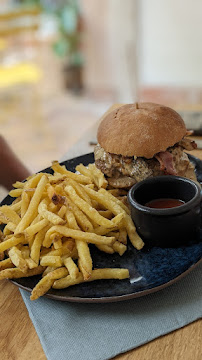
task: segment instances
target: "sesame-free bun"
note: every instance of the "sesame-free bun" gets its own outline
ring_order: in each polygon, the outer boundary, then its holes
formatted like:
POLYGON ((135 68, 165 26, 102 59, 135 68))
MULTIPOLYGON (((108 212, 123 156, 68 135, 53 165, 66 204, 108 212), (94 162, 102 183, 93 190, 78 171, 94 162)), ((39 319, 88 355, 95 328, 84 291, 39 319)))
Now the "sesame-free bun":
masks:
POLYGON ((165 150, 180 141, 186 134, 186 128, 183 120, 179 114, 171 108, 158 104, 144 102, 146 103, 125 104, 105 115, 98 128, 97 139, 102 148, 107 152, 125 156, 133 156, 151 158, 157 153, 165 150))

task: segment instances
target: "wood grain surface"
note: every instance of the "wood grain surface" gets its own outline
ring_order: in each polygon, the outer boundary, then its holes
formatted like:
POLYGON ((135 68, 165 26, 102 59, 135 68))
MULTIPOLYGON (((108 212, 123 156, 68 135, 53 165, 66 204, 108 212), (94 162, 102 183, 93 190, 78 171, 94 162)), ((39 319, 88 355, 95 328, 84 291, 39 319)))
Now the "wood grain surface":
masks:
POLYGON ((41 360, 47 359, 44 353, 39 340, 27 311, 26 307, 23 301, 18 288, 10 282, 6 280, 0 282, 0 298, 1 320, 0 343, 0 347, 1 351, 0 359, 9 360, 36 360, 34 359, 41 360))
MULTIPOLYGON (((22 299, 18 288, 10 282, 6 280, 0 282, 0 309, 1 313, 0 328, 0 360, 45 360, 46 357, 42 348, 40 342, 22 299)), ((202 360, 202 347, 201 343, 202 335, 202 320, 199 320, 181 329, 175 331, 169 334, 156 339, 140 347, 115 357, 114 360, 131 360, 135 359, 140 360, 202 360)), ((78 142, 84 147, 76 146, 80 150, 88 152, 89 148, 88 146, 89 138, 95 136, 94 130, 88 132, 88 134, 78 142)), ((193 150, 192 154, 202 159, 202 150, 193 150)), ((43 153, 42 142, 40 152, 43 153)), ((37 136, 33 131, 32 136, 34 142, 34 134, 37 136)), ((46 153, 43 154, 45 158, 46 153)))
MULTIPOLYGON (((45 360, 46 358, 37 335, 19 291, 17 287, 8 281, 7 280, 0 282, 1 325, 0 340, 1 355, 0 359, 5 360, 45 360)), ((202 333, 202 320, 199 320, 169 334, 156 339, 140 347, 115 357, 114 360, 132 360, 136 359, 141 360, 202 360, 202 347, 201 343, 202 333)))

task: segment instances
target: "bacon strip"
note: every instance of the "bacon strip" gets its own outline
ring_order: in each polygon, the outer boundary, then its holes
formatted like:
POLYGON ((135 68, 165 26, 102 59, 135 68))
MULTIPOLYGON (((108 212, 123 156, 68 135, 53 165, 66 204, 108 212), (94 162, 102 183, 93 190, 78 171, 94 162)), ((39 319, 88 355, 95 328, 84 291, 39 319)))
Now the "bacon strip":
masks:
POLYGON ((175 169, 173 161, 173 157, 171 153, 167 151, 163 152, 160 152, 154 157, 159 161, 160 165, 160 169, 162 172, 163 170, 165 174, 170 175, 177 175, 176 169, 175 169))

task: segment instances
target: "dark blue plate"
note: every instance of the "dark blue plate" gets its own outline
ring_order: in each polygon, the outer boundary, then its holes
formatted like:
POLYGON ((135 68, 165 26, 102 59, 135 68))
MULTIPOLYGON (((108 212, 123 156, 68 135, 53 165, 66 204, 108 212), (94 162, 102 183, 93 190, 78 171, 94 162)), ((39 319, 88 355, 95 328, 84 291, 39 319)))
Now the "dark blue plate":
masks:
MULTIPOLYGON (((117 254, 109 255, 99 251, 92 244, 90 247, 94 268, 100 268, 109 267, 128 268, 130 273, 130 279, 122 280, 102 280, 76 285, 65 289, 57 290, 51 289, 45 296, 53 299, 62 301, 85 302, 111 302, 124 300, 142 296, 150 293, 158 291, 170 285, 183 277, 197 265, 202 261, 202 231, 201 229, 200 238, 194 241, 190 238, 190 242, 182 246, 174 248, 144 247, 141 251, 137 251, 129 242, 127 252, 121 257, 117 254)), ((63 162, 62 164, 66 166, 69 170, 74 171, 77 164, 82 163, 86 165, 95 161, 92 153, 63 162)), ((39 280, 40 276, 35 276, 28 278, 22 278, 12 281, 16 286, 31 292, 33 288, 39 280)), ((196 167, 198 181, 202 181, 202 161, 190 155, 191 162, 192 160, 196 167)), ((10 204, 14 200, 8 195, 1 204, 10 204)), ((52 173, 52 169, 48 168, 42 171, 52 173)))

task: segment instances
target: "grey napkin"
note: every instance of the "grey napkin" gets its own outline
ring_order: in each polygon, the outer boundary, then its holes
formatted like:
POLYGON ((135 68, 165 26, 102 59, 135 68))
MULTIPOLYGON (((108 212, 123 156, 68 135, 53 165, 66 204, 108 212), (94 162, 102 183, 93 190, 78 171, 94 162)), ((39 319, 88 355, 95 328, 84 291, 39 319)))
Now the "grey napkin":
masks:
POLYGON ((32 302, 29 298, 30 294, 22 290, 21 293, 48 360, 104 360, 112 358, 116 355, 137 347, 150 341, 153 339, 182 327, 202 317, 202 288, 201 284, 202 276, 202 262, 193 271, 176 283, 158 292, 139 298, 128 301, 104 304, 90 304, 63 302, 51 300, 44 297, 32 302))

